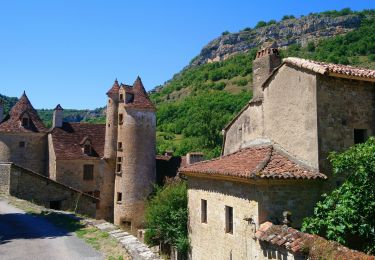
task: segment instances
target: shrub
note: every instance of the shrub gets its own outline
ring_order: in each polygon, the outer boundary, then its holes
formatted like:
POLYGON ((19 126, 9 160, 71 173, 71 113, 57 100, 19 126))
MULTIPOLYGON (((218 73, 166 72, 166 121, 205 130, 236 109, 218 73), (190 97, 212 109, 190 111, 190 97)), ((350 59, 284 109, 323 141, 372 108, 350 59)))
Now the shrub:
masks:
POLYGON ((322 200, 315 205, 314 216, 304 219, 302 231, 318 234, 328 239, 333 240, 357 250, 364 251, 370 254, 375 253, 375 138, 371 137, 366 143, 357 145, 340 154, 332 153, 329 157, 333 167, 333 171, 335 175, 341 175, 347 178, 341 187, 335 189, 331 194, 322 196, 322 200))
POLYGON ((230 32, 228 31, 224 31, 223 33, 222 31, 222 36, 230 34, 230 32))
POLYGON ((268 24, 264 21, 260 21, 256 24, 255 29, 257 29, 265 26, 268 24))
POLYGON ((241 86, 245 86, 249 83, 248 82, 246 78, 242 78, 238 80, 235 82, 236 85, 241 86))
POLYGON ((174 182, 166 185, 166 186, 157 188, 154 196, 148 202, 145 215, 146 223, 145 242, 150 245, 158 245, 160 242, 166 244, 176 247, 179 252, 187 252, 189 246, 187 224, 188 219, 187 198, 187 184, 181 181, 179 182, 174 182))

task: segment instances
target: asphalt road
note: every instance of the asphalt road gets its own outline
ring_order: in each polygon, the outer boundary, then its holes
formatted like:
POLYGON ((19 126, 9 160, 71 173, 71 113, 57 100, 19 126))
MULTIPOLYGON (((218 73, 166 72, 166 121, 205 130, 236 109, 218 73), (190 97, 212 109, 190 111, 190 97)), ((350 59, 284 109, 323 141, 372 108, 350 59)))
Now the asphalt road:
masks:
POLYGON ((74 235, 56 227, 41 217, 36 217, 26 213, 8 204, 4 199, 0 198, 0 260, 11 259, 25 259, 40 260, 49 259, 57 260, 64 259, 68 260, 83 259, 103 259, 103 256, 83 241, 79 239, 74 235))

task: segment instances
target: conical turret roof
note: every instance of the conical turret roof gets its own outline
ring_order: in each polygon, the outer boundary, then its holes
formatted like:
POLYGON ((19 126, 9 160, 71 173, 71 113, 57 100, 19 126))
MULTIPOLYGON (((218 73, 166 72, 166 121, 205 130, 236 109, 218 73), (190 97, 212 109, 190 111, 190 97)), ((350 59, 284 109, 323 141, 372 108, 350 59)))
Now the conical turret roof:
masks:
POLYGON ((155 107, 151 100, 150 100, 142 82, 141 77, 140 79, 139 75, 133 84, 133 86, 129 88, 129 87, 125 88, 125 91, 134 95, 134 97, 133 101, 125 104, 125 107, 133 108, 138 109, 143 109, 155 111, 155 107))
POLYGON ((116 78, 111 88, 108 90, 107 95, 114 94, 118 94, 119 92, 120 86, 117 80, 116 78))
POLYGON ((9 113, 9 115, 0 125, 0 132, 44 132, 48 131, 48 130, 43 123, 39 116, 37 112, 33 107, 25 92, 24 92, 16 104, 12 108, 9 113), (29 126, 27 127, 22 126, 22 117, 26 114, 30 120, 29 126))

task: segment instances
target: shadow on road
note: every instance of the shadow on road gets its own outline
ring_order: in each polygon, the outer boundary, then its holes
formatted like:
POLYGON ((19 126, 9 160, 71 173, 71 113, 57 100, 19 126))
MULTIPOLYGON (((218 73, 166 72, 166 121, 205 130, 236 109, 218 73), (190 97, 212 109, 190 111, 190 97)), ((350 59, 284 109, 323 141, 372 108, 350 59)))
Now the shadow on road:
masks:
POLYGON ((73 232, 83 227, 83 226, 78 220, 71 218, 65 214, 54 212, 44 211, 38 214, 34 213, 16 213, 0 214, 0 245, 10 242, 16 239, 49 239, 62 236, 70 236, 70 232, 73 232))

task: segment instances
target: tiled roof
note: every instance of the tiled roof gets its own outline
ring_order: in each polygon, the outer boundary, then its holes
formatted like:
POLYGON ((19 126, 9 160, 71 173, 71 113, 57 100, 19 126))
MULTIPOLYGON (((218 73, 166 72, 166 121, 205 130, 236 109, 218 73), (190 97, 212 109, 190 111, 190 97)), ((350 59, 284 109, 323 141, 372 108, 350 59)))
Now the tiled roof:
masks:
POLYGON ((320 62, 316 61, 292 57, 284 58, 284 63, 292 65, 298 67, 306 69, 325 75, 336 74, 337 76, 341 75, 345 77, 355 77, 362 78, 365 80, 375 81, 375 70, 365 69, 361 68, 357 68, 352 66, 336 64, 320 62))
POLYGON ((283 153, 274 148, 272 145, 262 145, 243 149, 231 154, 211 160, 199 162, 182 168, 181 167, 180 172, 187 175, 202 174, 210 176, 224 176, 248 179, 326 179, 327 177, 323 174, 309 169, 290 159, 283 153))
POLYGON ((137 77, 137 78, 132 87, 127 86, 123 85, 121 86, 125 88, 125 92, 130 93, 134 95, 134 99, 130 102, 129 103, 125 103, 125 107, 128 108, 147 109, 155 111, 155 107, 154 105, 149 98, 147 93, 146 92, 140 77, 137 77))
POLYGON ((64 122, 62 128, 54 128, 51 133, 52 135, 53 145, 57 160, 89 159, 95 159, 103 157, 104 153, 105 131, 105 124, 75 123, 70 123, 64 122), (82 149, 83 147, 84 140, 90 140, 92 147, 92 154, 88 155, 84 154, 82 149))
POLYGON ((352 250, 337 243, 332 241, 328 241, 325 239, 316 235, 301 232, 291 227, 279 225, 275 225, 270 222, 266 222, 260 225, 259 230, 255 233, 255 237, 262 242, 271 244, 277 247, 282 247, 295 254, 308 255, 308 259, 320 259, 320 257, 324 259, 359 259, 374 260, 375 256, 370 256, 358 251, 352 250), (326 258, 322 256, 322 253, 327 253, 326 258))
POLYGON ((37 112, 33 107, 26 94, 24 92, 18 101, 9 112, 9 116, 5 118, 3 122, 0 125, 0 132, 47 132, 48 130, 43 123, 39 116, 37 112), (22 126, 22 117, 25 113, 29 116, 30 120, 30 125, 27 127, 22 126))
POLYGON ((120 85, 118 83, 117 79, 116 79, 113 84, 111 88, 108 90, 107 95, 112 94, 117 94, 119 93, 120 85))

